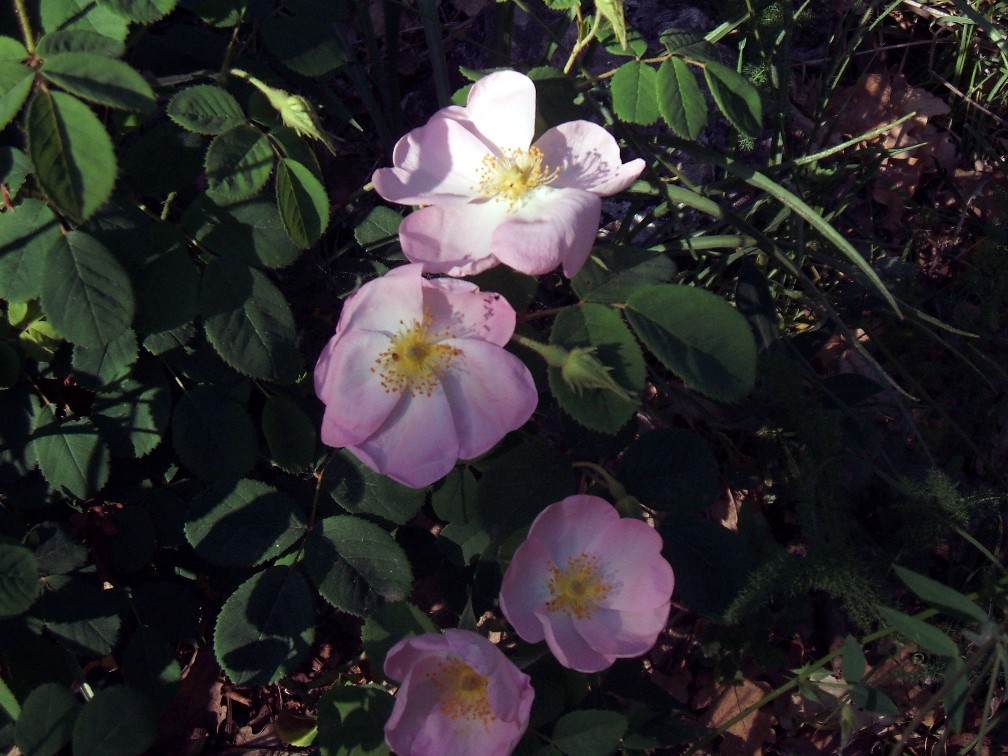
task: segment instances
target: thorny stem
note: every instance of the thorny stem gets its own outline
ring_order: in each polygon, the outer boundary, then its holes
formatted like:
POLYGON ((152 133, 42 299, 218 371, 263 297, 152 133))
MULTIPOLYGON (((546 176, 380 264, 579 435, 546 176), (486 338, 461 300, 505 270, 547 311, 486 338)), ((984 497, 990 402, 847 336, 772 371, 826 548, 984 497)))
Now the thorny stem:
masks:
MULTIPOLYGON (((574 46, 563 70, 564 74, 569 73, 577 59, 586 47, 590 44, 596 33, 601 23, 602 15, 600 12, 596 11, 592 25, 587 35, 580 37, 574 46)), ((578 29, 580 36, 581 26, 579 22, 578 29)))
POLYGON ((25 0, 13 0, 15 14, 17 17, 25 47, 29 55, 34 55, 36 51, 34 36, 30 24, 30 18, 26 7, 25 0))

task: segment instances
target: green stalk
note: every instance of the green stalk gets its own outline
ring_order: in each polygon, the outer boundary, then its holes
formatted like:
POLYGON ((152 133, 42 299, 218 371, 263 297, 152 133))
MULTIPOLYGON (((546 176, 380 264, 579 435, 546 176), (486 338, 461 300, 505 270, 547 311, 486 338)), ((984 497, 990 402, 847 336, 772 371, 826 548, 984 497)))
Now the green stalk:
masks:
POLYGON ((30 55, 34 55, 36 51, 34 36, 31 28, 29 15, 26 7, 25 0, 13 0, 15 16, 17 17, 25 48, 30 55))

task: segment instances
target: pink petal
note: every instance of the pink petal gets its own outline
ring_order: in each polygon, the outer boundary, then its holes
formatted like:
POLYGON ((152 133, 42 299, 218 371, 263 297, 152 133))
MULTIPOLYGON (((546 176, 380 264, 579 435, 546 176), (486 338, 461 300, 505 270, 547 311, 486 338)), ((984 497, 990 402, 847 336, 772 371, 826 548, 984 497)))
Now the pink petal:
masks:
POLYGON ((530 528, 528 539, 536 538, 545 545, 554 564, 563 568, 570 557, 576 557, 583 553, 600 553, 594 546, 596 540, 604 536, 621 519, 613 506, 600 497, 589 495, 573 495, 551 505, 539 514, 530 528))
POLYGON ((523 640, 532 644, 543 640, 545 636, 540 614, 552 596, 548 587, 549 569, 552 564, 548 550, 538 538, 529 537, 517 548, 505 572, 499 596, 500 607, 505 617, 523 640))
POLYGON ((544 133, 535 144, 544 154, 544 163, 552 168, 560 168, 560 174, 551 186, 558 188, 579 188, 603 196, 615 194, 629 187, 640 175, 646 164, 639 158, 623 164, 617 142, 608 131, 594 123, 579 120, 558 125, 544 133))
POLYGON ((467 101, 467 111, 478 130, 490 141, 502 149, 528 149, 534 136, 536 91, 532 79, 513 71, 500 71, 488 75, 476 82, 471 89, 467 101))
POLYGON ((591 647, 579 633, 570 617, 560 612, 544 618, 545 641, 560 665, 582 672, 595 672, 609 667, 615 659, 599 652, 591 647))
POLYGON ((608 657, 629 658, 644 654, 654 646, 658 636, 666 627, 671 605, 666 604, 640 612, 618 611, 598 608, 593 610, 589 618, 572 620, 575 629, 590 647, 608 657))
POLYGON ((423 265, 404 265, 389 271, 382 276, 366 283, 345 301, 336 330, 337 334, 347 330, 358 329, 380 332, 390 335, 400 330, 403 323, 408 325, 422 316, 423 308, 421 287, 423 265))
POLYGON ((458 443, 458 458, 470 459, 485 453, 509 432, 520 427, 530 418, 538 403, 538 395, 530 372, 522 361, 497 345, 475 339, 456 339, 446 342, 461 349, 461 354, 454 358, 442 384, 449 403, 458 443))
POLYGON ((316 393, 326 406, 321 432, 322 442, 335 448, 360 443, 381 426, 402 399, 401 394, 388 392, 381 387, 379 374, 371 372, 376 357, 389 343, 385 336, 367 331, 354 330, 334 336, 326 346, 315 370, 316 393))
POLYGON ((604 603, 608 608, 640 611, 668 603, 674 589, 674 577, 671 565, 661 556, 662 538, 656 531, 645 523, 638 520, 624 518, 607 531, 604 536, 593 544, 592 549, 604 559, 606 572, 615 588, 604 603))
POLYGON ((443 391, 439 386, 430 396, 407 396, 399 403, 380 428, 367 438, 347 448, 375 470, 405 485, 415 488, 422 488, 440 479, 452 469, 459 457, 459 441, 452 422, 451 409, 443 391))
POLYGON ((433 331, 448 329, 452 338, 478 338, 500 346, 507 344, 515 330, 516 315, 512 307, 501 295, 490 292, 482 292, 472 283, 449 278, 424 281, 424 306, 432 318, 431 327, 433 331))
POLYGON ((399 228, 400 243, 407 258, 416 263, 423 263, 427 271, 455 275, 471 275, 491 267, 497 263, 491 256, 491 243, 494 231, 506 215, 508 207, 503 203, 490 201, 459 205, 435 205, 422 208, 406 216, 399 228))
POLYGON ((393 167, 377 169, 372 177, 376 192, 386 200, 402 204, 465 203, 478 196, 479 172, 483 158, 490 150, 466 125, 451 117, 451 113, 440 112, 431 117, 427 124, 411 131, 399 140, 393 152, 393 167))
POLYGON ((601 212, 601 202, 597 195, 577 189, 555 189, 551 186, 536 188, 521 207, 506 216, 493 232, 490 253, 501 262, 521 272, 531 275, 540 275, 551 271, 562 263, 565 276, 571 277, 580 269, 589 256, 598 229, 601 212))

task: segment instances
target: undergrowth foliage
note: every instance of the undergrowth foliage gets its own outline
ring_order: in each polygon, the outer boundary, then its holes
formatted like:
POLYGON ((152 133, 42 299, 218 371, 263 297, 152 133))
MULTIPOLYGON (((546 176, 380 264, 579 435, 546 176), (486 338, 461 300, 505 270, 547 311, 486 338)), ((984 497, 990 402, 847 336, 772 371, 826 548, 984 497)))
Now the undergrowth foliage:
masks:
MULTIPOLYGON (((209 656, 234 688, 283 687, 300 717, 276 723, 282 740, 332 753, 382 753, 395 684, 382 665, 395 644, 449 627, 490 636, 536 691, 518 753, 596 754, 703 747, 735 722, 707 722, 657 685, 638 657, 589 675, 565 668, 542 643, 522 642, 499 612, 500 583, 532 524, 549 505, 580 493, 609 499, 623 517, 641 518, 657 530, 676 579, 672 610, 697 619, 693 661, 729 681, 755 662, 773 673, 773 698, 793 689, 821 703, 847 743, 863 722, 901 713, 874 676, 881 640, 896 635, 924 655, 947 736, 963 730, 969 700, 990 701, 1008 675, 1002 501, 982 488, 1003 485, 1003 466, 972 431, 990 432, 991 413, 955 414, 925 375, 937 354, 958 372, 963 402, 990 398, 1007 428, 1004 372, 984 349, 1003 346, 1004 314, 989 303, 1006 299, 1005 226, 969 224, 978 239, 980 274, 940 289, 914 279, 914 261, 844 215, 884 159, 908 149, 871 142, 886 130, 829 136, 846 67, 880 18, 875 3, 853 2, 804 116, 815 129, 795 140, 789 130, 792 41, 827 14, 807 3, 712 3, 726 20, 707 32, 675 28, 638 33, 620 0, 498 4, 483 13, 502 29, 479 62, 447 63, 438 4, 304 0, 15 0, 0 26, 0 745, 33 754, 169 752, 185 663, 209 656), (499 293, 518 315, 507 358, 524 361, 539 393, 535 414, 484 455, 460 461, 432 485, 410 488, 320 440, 323 412, 311 373, 348 297, 405 261, 398 236, 405 217, 371 192, 371 171, 390 164, 394 142, 506 62, 516 13, 543 39, 537 59, 516 62, 536 85, 536 136, 576 118, 604 125, 620 142, 624 159, 647 163, 639 180, 603 203, 602 228, 583 267, 533 276, 496 266, 471 278, 485 292, 499 293), (844 644, 788 671, 789 642, 828 611, 844 644), (400 37, 431 52, 431 67, 417 72, 400 37), (717 513, 726 497, 743 501, 730 524, 717 513), (824 685, 825 669, 842 657, 842 680, 824 685), (832 347, 850 369, 826 367, 832 347)), ((970 42, 1005 56, 1004 37, 971 3, 949 3, 970 42)), ((976 112, 966 111, 973 140, 960 146, 975 158, 985 149, 976 112)), ((989 104, 1004 101, 1004 83, 983 85, 989 104)), ((902 744, 922 720, 908 713, 902 744)), ((994 725, 985 707, 977 739, 994 725)))

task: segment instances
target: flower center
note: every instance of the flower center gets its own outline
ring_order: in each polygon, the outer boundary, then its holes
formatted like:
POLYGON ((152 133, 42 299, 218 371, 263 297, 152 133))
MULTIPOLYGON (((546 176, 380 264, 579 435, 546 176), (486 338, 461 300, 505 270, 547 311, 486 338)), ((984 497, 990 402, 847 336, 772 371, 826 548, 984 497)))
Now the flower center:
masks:
POLYGON ((549 611, 563 613, 579 619, 589 619, 592 612, 612 592, 612 585, 604 581, 598 557, 585 553, 569 558, 563 570, 551 564, 549 570, 548 587, 553 597, 545 605, 549 611))
POLYGON ((460 660, 454 659, 441 662, 438 669, 431 674, 431 681, 436 694, 437 702, 442 712, 451 719, 475 720, 481 722, 485 725, 496 718, 488 699, 488 678, 478 673, 471 667, 460 660))
POLYGON ((500 155, 488 154, 484 156, 479 173, 480 182, 478 190, 484 197, 507 201, 509 205, 509 210, 513 210, 528 192, 540 186, 550 183, 555 180, 559 173, 559 168, 551 169, 543 164, 543 152, 534 146, 526 150, 517 149, 503 150, 500 155))
POLYGON ((411 396, 430 396, 446 372, 453 358, 462 353, 457 348, 441 342, 453 336, 447 328, 435 332, 431 331, 431 317, 425 314, 422 320, 415 320, 410 324, 400 321, 401 329, 392 337, 388 348, 379 354, 371 371, 379 374, 382 387, 386 392, 393 393, 409 392, 411 396))

